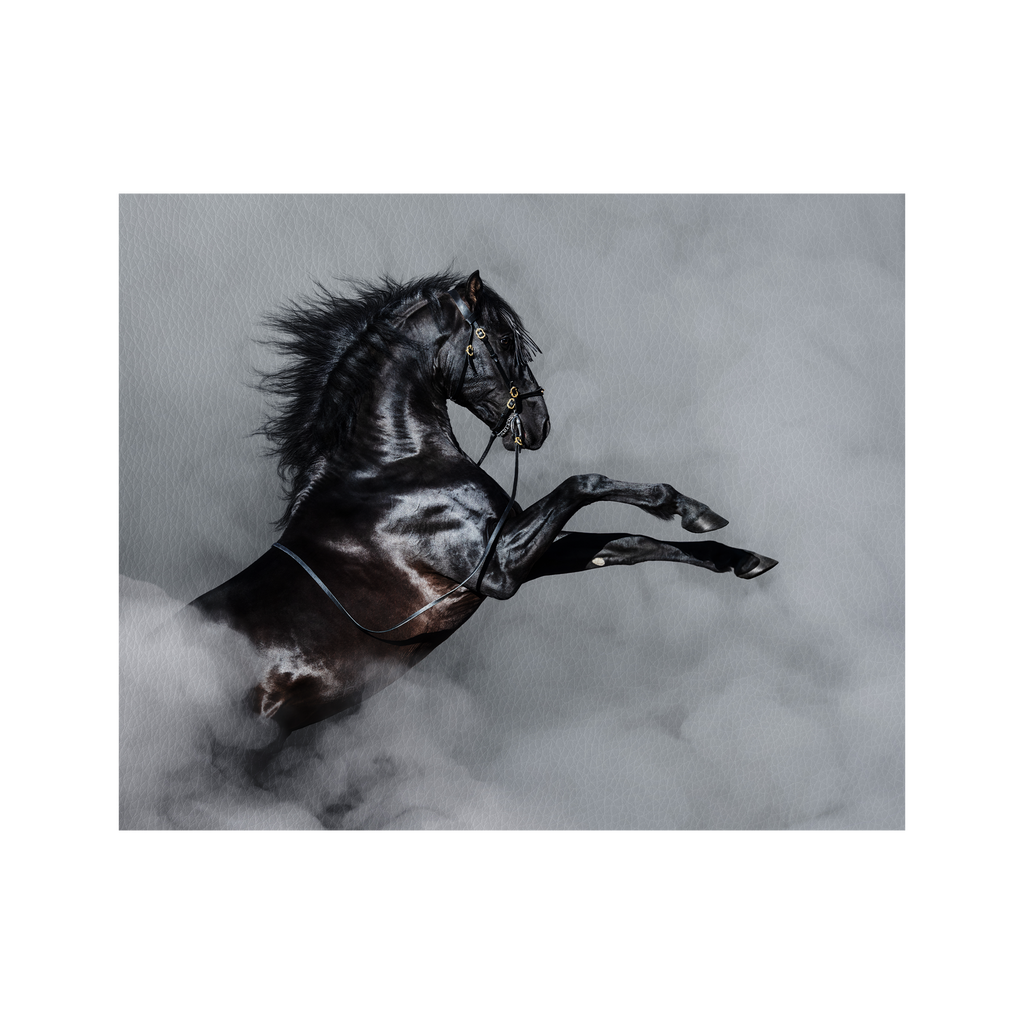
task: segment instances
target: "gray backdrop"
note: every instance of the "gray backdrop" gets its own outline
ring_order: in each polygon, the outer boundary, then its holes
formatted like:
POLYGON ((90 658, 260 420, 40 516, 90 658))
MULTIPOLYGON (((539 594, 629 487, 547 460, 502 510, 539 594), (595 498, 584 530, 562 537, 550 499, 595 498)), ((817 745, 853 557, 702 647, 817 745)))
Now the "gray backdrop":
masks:
MULTIPOLYGON (((122 822, 126 827, 675 828, 903 828, 903 199, 898 196, 127 196, 122 199, 121 571, 122 575, 122 822), (413 672, 345 720, 299 733, 268 787, 258 791, 211 771, 209 725, 219 690, 192 666, 188 682, 176 667, 178 644, 149 632, 176 607, 241 569, 276 538, 270 523, 282 512, 275 469, 251 434, 264 416, 263 398, 244 385, 272 356, 255 345, 262 315, 323 281, 431 274, 453 263, 458 271, 476 270, 517 309, 544 352, 533 365, 548 400, 553 432, 542 450, 523 455, 520 501, 526 505, 575 472, 596 471, 627 480, 671 483, 732 521, 715 539, 777 557, 781 565, 755 582, 665 563, 537 580, 508 603, 486 602, 472 621, 413 672)), ((604 503, 575 516, 571 528, 633 531, 674 539, 689 535, 625 505, 604 503)), ((452 421, 467 451, 482 449, 488 429, 458 409, 452 421)), ((508 488, 512 457, 495 449, 485 465, 508 488)))

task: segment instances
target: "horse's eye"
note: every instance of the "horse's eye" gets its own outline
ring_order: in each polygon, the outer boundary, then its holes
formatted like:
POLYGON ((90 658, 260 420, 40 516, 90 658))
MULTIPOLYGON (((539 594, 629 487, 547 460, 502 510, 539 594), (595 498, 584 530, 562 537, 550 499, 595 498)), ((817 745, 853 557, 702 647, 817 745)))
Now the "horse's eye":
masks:
POLYGON ((511 338, 507 336, 500 339, 501 346, 506 347, 509 345, 511 338))

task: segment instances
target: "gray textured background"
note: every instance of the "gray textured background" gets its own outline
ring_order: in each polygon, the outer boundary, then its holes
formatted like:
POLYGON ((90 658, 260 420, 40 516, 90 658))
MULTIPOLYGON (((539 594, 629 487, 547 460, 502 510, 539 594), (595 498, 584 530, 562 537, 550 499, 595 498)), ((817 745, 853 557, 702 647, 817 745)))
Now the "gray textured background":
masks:
MULTIPOLYGON (((122 201, 122 791, 130 827, 897 828, 903 827, 903 197, 125 196, 122 201), (461 271, 476 270, 516 308, 545 353, 534 364, 551 412, 552 433, 542 451, 524 454, 521 502, 527 504, 576 471, 675 485, 731 519, 717 539, 781 559, 768 577, 748 582, 690 567, 652 564, 534 582, 509 603, 488 602, 462 631, 354 718, 303 732, 266 791, 212 781, 204 741, 219 687, 199 673, 183 684, 174 644, 144 631, 169 611, 237 571, 268 547, 280 507, 275 470, 248 435, 262 421, 262 399, 243 385, 271 356, 253 344, 263 313, 336 277, 419 276, 452 263, 461 271)), ((572 528, 630 530, 675 539, 683 532, 619 504, 594 506, 574 518, 572 528)), ((467 450, 482 448, 488 430, 459 410, 452 420, 467 450)), ((486 468, 508 486, 512 463, 503 451, 491 454, 486 468)))

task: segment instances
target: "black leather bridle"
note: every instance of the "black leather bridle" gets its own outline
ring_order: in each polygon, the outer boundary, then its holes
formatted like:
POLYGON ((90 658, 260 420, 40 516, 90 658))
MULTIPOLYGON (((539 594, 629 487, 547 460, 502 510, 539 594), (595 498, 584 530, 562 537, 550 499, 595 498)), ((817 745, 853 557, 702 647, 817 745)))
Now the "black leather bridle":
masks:
MULTIPOLYGON (((385 643, 396 645, 405 645, 416 642, 417 637, 403 641, 390 641, 379 635, 392 632, 421 615, 466 585, 485 564, 514 505, 519 481, 519 457, 522 446, 521 423, 516 401, 544 394, 543 388, 524 394, 520 393, 516 385, 506 372, 492 347, 486 331, 476 321, 468 305, 453 288, 446 293, 453 301, 471 330, 473 339, 481 341, 504 382, 510 396, 498 423, 492 430, 487 446, 476 465, 481 465, 496 437, 504 435, 511 427, 514 431, 514 445, 515 461, 513 485, 509 502, 488 539, 483 555, 466 579, 395 625, 386 629, 376 630, 363 626, 348 611, 307 563, 287 547, 276 541, 272 546, 289 556, 302 568, 359 630, 385 643)), ((460 394, 469 367, 475 357, 474 340, 465 347, 465 357, 455 394, 460 394)))
MULTIPOLYGON (((491 436, 483 453, 476 464, 481 465, 496 438, 505 434, 511 426, 517 431, 514 435, 516 457, 523 442, 520 435, 521 423, 517 409, 517 399, 525 399, 545 394, 542 388, 526 393, 521 393, 513 380, 509 377, 493 349, 486 331, 474 319, 472 310, 454 288, 446 293, 453 301, 472 331, 473 338, 482 341, 492 361, 505 384, 510 396, 506 404, 505 411, 491 432, 491 436)), ((476 355, 472 340, 465 350, 465 358, 455 394, 461 392, 467 370, 476 355)))

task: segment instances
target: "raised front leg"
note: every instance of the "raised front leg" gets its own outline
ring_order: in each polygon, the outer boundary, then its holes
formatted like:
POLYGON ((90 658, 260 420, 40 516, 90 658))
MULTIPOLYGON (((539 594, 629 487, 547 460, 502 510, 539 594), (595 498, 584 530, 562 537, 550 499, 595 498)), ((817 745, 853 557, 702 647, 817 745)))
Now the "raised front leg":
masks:
POLYGON ((693 533, 704 533, 724 527, 728 522, 704 504, 686 496, 668 484, 638 484, 616 481, 598 474, 587 474, 568 478, 553 491, 507 523, 482 574, 477 588, 482 595, 502 599, 511 597, 562 531, 566 522, 583 507, 601 501, 613 501, 634 505, 661 519, 670 519, 677 514, 684 529, 693 533))
POLYGON ((778 564, 777 560, 749 551, 730 547, 715 541, 685 542, 663 541, 641 535, 564 532, 560 535, 528 572, 526 581, 544 576, 579 572, 620 565, 631 565, 646 561, 671 561, 695 565, 720 573, 732 571, 738 578, 751 579, 763 574, 778 564))

